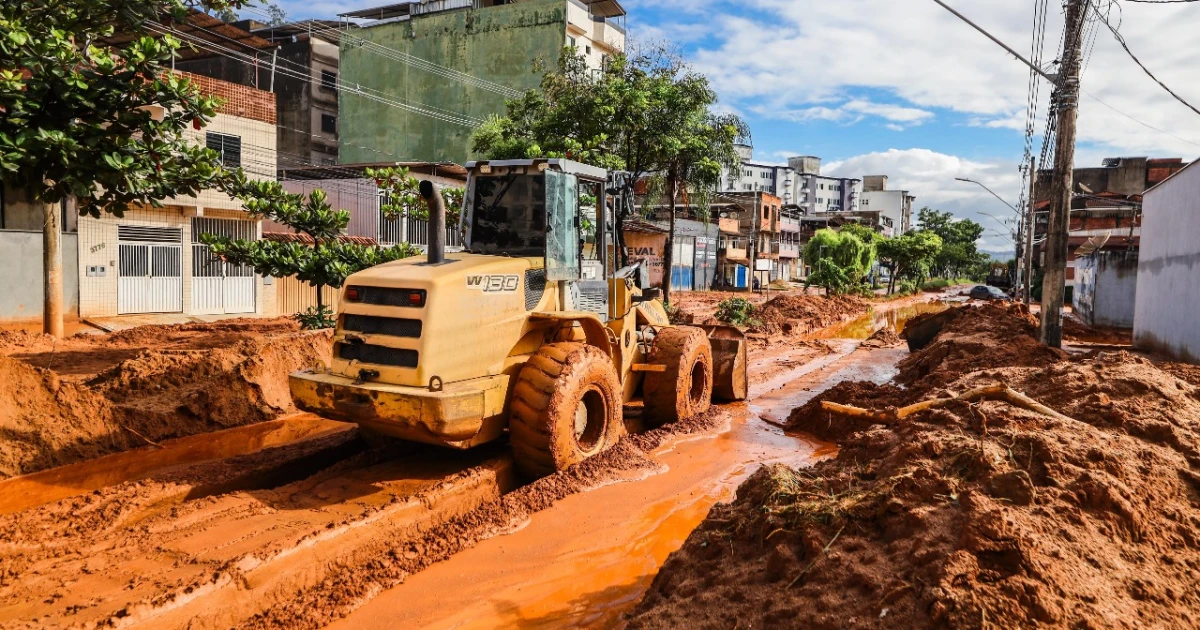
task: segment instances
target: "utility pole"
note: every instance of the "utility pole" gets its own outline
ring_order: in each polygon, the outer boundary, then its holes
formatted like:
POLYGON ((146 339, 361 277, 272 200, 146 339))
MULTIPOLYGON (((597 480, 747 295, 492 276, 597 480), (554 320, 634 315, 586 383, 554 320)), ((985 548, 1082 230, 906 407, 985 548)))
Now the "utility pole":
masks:
POLYGON ((1030 159, 1030 190, 1028 199, 1025 236, 1024 263, 1024 293, 1023 297, 1026 307, 1032 303, 1031 290, 1033 275, 1033 249, 1036 226, 1036 215, 1035 210, 1037 173, 1035 157, 1030 159))
POLYGON ((1073 186, 1073 172, 1082 54, 1082 28, 1087 9, 1084 0, 1067 0, 1064 44, 1060 67, 1059 82, 1053 94, 1058 115, 1054 170, 1051 186, 1048 230, 1045 249, 1046 254, 1042 290, 1040 341, 1046 345, 1057 348, 1062 346, 1062 325, 1069 237, 1070 214, 1073 186))

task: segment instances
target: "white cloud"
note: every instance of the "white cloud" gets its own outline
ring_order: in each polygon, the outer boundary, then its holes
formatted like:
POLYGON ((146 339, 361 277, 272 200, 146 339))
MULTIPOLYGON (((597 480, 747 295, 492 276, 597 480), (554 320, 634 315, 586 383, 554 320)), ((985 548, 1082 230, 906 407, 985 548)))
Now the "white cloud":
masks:
MULTIPOLYGON (((907 190, 916 197, 914 212, 924 206, 951 212, 956 216, 978 222, 990 232, 1004 230, 1002 221, 1015 217, 1015 212, 976 184, 956 181, 959 177, 979 181, 1003 196, 1021 187, 1021 176, 1015 161, 977 161, 920 148, 893 149, 856 156, 826 164, 821 172, 829 175, 858 178, 868 175, 889 175, 888 189, 907 190)), ((981 242, 981 247, 997 251, 1011 246, 1007 239, 988 233, 981 242)), ((1019 200, 1012 198, 1005 201, 1015 205, 1019 200)), ((1015 223, 1007 229, 1015 229, 1015 223)))
MULTIPOLYGON (((890 2, 886 0, 760 0, 689 2, 669 0, 692 23, 697 12, 707 12, 708 40, 693 56, 698 68, 710 75, 724 99, 740 104, 747 110, 797 121, 825 120, 849 122, 876 115, 895 125, 911 125, 932 120, 928 117, 902 121, 893 117, 939 108, 970 116, 968 125, 1024 131, 1029 70, 986 38, 932 2, 890 2), (891 96, 899 101, 897 112, 856 111, 851 107, 864 90, 891 96)), ((1200 118, 1182 106, 1144 75, 1119 47, 1102 24, 1098 23, 1082 88, 1104 102, 1176 137, 1149 129, 1084 94, 1081 101, 1079 138, 1112 154, 1194 155, 1200 152, 1200 118)), ((1180 46, 1200 30, 1200 14, 1190 5, 1124 5, 1120 28, 1132 48, 1162 79, 1194 103, 1200 104, 1200 88, 1193 69, 1200 66, 1200 47, 1180 46)), ((1032 6, 1007 0, 975 0, 959 3, 963 12, 1019 51, 1029 50, 1032 6)), ((1043 60, 1054 60, 1063 16, 1052 2, 1043 60)), ((1044 119, 1051 87, 1041 82, 1039 118, 1044 119)), ((670 34, 670 23, 658 26, 670 34)), ((885 97, 871 96, 873 105, 885 97)))

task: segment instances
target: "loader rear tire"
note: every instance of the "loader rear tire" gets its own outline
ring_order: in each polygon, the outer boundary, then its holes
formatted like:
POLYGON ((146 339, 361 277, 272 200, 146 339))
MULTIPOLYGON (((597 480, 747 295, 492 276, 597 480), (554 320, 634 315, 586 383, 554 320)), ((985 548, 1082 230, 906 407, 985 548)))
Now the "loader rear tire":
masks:
POLYGON ((622 418, 622 391, 611 359, 598 348, 580 343, 564 342, 545 345, 536 352, 519 373, 510 404, 509 421, 510 441, 517 467, 526 478, 537 479, 565 469, 602 452, 616 443, 624 433, 622 418))
POLYGON ((663 372, 648 372, 643 383, 644 417, 647 425, 655 427, 692 418, 707 411, 711 405, 713 386, 713 362, 711 345, 705 332, 698 328, 679 326, 662 329, 657 336, 649 359, 652 364, 666 366, 663 372))

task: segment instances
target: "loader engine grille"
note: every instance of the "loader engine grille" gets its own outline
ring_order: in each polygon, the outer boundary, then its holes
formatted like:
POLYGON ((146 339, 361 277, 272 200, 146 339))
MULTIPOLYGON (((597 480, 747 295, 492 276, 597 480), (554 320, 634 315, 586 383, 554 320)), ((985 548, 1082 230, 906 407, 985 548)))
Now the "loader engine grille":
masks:
POLYGON ((421 290, 398 289, 378 287, 361 286, 356 288, 360 296, 358 302, 367 304, 400 307, 423 306, 425 299, 425 291, 421 290), (414 295, 420 295, 420 303, 414 304, 412 300, 414 295))
POLYGON ((368 344, 355 344, 341 343, 339 347, 339 355, 342 359, 352 361, 356 360, 364 363, 409 368, 416 368, 418 364, 419 353, 414 350, 392 348, 368 344))
POLYGON ((347 314, 343 319, 343 326, 344 330, 369 334, 375 334, 409 338, 421 338, 423 321, 413 319, 352 315, 347 314))
POLYGON ((531 311, 535 309, 540 302, 544 294, 546 285, 546 273, 545 269, 530 269, 525 272, 525 306, 527 311, 531 311))

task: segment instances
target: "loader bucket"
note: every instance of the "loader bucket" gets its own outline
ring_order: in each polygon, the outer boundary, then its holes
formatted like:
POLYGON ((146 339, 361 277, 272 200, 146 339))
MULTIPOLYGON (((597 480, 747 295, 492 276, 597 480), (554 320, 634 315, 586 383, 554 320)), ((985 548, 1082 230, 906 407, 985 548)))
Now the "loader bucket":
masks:
POLYGON ((745 336, 738 328, 727 326, 698 326, 708 334, 713 354, 713 399, 724 402, 743 401, 748 397, 748 362, 745 336))

